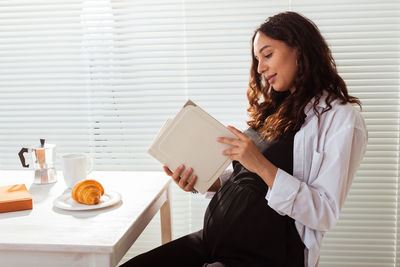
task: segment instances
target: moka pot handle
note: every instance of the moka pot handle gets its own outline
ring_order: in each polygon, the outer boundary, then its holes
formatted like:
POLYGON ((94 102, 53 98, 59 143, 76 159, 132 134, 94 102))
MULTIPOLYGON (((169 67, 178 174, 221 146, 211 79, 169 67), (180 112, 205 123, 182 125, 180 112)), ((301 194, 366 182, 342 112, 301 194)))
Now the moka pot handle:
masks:
POLYGON ((18 154, 22 165, 23 167, 28 168, 29 166, 30 165, 25 163, 25 158, 23 154, 26 152, 28 152, 28 148, 22 148, 18 154))

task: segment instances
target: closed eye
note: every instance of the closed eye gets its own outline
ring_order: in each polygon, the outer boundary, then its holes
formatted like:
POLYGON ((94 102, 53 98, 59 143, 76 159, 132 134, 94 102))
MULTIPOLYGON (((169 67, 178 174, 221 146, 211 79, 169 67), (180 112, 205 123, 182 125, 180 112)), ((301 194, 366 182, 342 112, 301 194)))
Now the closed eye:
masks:
POLYGON ((270 58, 271 57, 273 53, 270 53, 266 55, 265 58, 270 58))

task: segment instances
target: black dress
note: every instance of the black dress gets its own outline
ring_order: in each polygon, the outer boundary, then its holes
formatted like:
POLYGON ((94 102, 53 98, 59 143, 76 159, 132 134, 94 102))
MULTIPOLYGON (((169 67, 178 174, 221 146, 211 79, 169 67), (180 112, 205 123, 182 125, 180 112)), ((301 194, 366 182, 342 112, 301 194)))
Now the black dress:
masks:
MULTIPOLYGON (((299 236, 292 218, 280 215, 269 206, 265 197, 269 188, 258 175, 249 171, 238 162, 233 162, 234 170, 230 178, 214 196, 207 209, 204 220, 203 237, 204 241, 208 246, 208 258, 210 262, 227 260, 240 263, 236 266, 304 266, 304 246, 299 236)), ((269 142, 260 140, 259 136, 252 128, 244 132, 255 142, 262 154, 276 166, 291 174, 293 173, 293 142, 295 133, 291 132, 276 141, 269 142)))
MULTIPOLYGON (((206 211, 203 230, 184 236, 133 258, 121 266, 155 267, 159 266, 192 267, 280 267, 304 267, 304 246, 298 234, 293 219, 287 216, 282 216, 269 207, 265 198, 268 188, 264 181, 257 175, 249 171, 238 162, 233 162, 234 170, 230 178, 218 191, 212 199, 206 211)), ((248 136, 252 138, 262 153, 267 158, 276 166, 292 174, 293 158, 293 145, 294 133, 290 133, 274 142, 260 141, 256 132, 250 129, 245 132, 248 136)))

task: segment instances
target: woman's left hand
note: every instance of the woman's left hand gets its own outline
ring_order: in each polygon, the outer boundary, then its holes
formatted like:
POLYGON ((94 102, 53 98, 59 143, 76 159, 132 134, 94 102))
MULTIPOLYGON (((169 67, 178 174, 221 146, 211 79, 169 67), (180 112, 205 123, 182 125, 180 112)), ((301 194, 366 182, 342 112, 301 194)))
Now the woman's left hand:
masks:
POLYGON ((222 151, 223 155, 228 155, 231 160, 235 160, 240 162, 247 170, 257 173, 260 169, 266 159, 259 150, 258 148, 251 138, 231 125, 226 127, 238 138, 218 137, 216 142, 227 144, 233 147, 222 151))

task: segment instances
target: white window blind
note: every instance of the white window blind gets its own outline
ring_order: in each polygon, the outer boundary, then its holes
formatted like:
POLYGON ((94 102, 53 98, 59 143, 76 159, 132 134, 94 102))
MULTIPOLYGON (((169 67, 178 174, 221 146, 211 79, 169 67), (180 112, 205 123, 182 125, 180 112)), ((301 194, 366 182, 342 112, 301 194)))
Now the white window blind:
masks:
POLYGON ((17 154, 21 147, 39 143, 39 138, 46 138, 49 143, 56 143, 64 151, 83 151, 88 152, 90 136, 89 99, 87 88, 87 82, 89 78, 87 59, 82 47, 83 33, 80 16, 82 15, 81 1, 68 1, 57 3, 49 1, 1 1, 0 6, 0 108, 1 116, 0 120, 1 128, 0 149, 1 153, 0 166, 3 169, 13 168, 18 169, 22 168, 17 154))
MULTIPOLYGON (((363 112, 369 131, 369 142, 366 156, 354 182, 338 224, 324 239, 319 266, 400 266, 399 150, 400 128, 400 2, 396 0, 313 1, 309 0, 275 1, 243 1, 153 0, 145 1, 111 0, 85 1, 16 0, 0 2, 0 169, 22 169, 17 154, 21 147, 37 143, 41 137, 58 146, 57 155, 68 152, 86 152, 95 157, 96 170, 161 170, 161 166, 145 152, 164 120, 174 115, 189 97, 222 122, 245 129, 247 100, 246 96, 250 59, 250 39, 255 28, 269 16, 285 10, 297 11, 312 19, 318 26, 330 45, 340 73, 348 85, 350 93, 360 98, 363 103, 363 112)), ((205 209, 208 203, 202 196, 187 194, 174 187, 173 194, 173 236, 177 237, 201 229, 205 209)), ((160 244, 158 215, 130 250, 126 258, 130 257, 160 244)), ((57 168, 61 167, 58 159, 57 168)))

